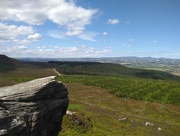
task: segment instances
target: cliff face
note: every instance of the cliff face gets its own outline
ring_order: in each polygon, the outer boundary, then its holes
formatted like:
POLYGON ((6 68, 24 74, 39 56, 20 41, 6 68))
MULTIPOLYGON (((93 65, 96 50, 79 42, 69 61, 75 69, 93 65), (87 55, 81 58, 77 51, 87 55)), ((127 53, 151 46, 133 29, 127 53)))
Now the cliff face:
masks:
POLYGON ((68 105, 69 100, 67 94, 68 96, 67 88, 61 83, 55 80, 54 77, 46 77, 23 83, 12 86, 4 87, 0 88, 0 135, 6 136, 57 136, 61 128, 62 119, 66 112, 68 105))

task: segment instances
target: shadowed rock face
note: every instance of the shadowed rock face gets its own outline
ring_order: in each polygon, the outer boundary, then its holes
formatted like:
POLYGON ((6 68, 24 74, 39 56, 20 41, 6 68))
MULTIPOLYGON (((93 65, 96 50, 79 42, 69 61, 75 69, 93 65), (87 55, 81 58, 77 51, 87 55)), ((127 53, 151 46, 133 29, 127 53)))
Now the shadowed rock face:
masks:
POLYGON ((7 136, 57 136, 61 128, 62 119, 66 112, 69 103, 68 96, 67 88, 63 84, 59 82, 54 79, 56 77, 46 77, 23 83, 12 86, 4 87, 0 88, 0 135, 7 136))

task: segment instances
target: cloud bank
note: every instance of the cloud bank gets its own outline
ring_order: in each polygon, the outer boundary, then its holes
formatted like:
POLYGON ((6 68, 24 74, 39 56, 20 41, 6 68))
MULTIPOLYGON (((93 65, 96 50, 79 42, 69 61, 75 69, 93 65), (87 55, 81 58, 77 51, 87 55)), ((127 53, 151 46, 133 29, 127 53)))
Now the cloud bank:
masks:
POLYGON ((18 45, 14 46, 2 46, 0 52, 0 54, 4 54, 5 53, 10 56, 21 57, 27 57, 25 56, 32 57, 45 57, 44 55, 48 56, 49 58, 72 57, 92 57, 98 57, 105 54, 109 52, 111 52, 111 47, 108 46, 101 49, 97 49, 93 47, 85 46, 86 45, 76 47, 76 46, 65 47, 61 46, 39 46, 35 48, 28 48, 25 46, 21 45, 17 46, 18 45))
POLYGON ((1 0, 0 3, 0 20, 23 22, 27 23, 31 25, 39 25, 43 24, 46 20, 50 20, 67 31, 63 35, 69 36, 73 36, 78 35, 84 31, 85 30, 85 26, 91 23, 91 20, 98 10, 96 9, 86 9, 75 5, 75 3, 71 0, 72 1, 62 0, 12 0, 1 0))
POLYGON ((9 25, 1 23, 0 24, 0 43, 8 43, 25 44, 30 44, 32 40, 33 41, 36 40, 40 40, 41 36, 42 37, 39 33, 34 33, 36 32, 33 28, 32 26, 23 26, 9 25))

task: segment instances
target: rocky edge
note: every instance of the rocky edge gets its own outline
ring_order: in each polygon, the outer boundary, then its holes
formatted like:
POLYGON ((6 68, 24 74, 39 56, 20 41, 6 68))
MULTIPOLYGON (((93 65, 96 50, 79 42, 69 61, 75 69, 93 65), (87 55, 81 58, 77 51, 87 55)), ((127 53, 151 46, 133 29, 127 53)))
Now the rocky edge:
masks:
POLYGON ((0 136, 57 136, 61 128, 62 123, 62 119, 66 112, 69 102, 67 89, 63 83, 56 81, 54 76, 50 77, 42 78, 27 82, 11 86, 5 87, 0 88, 0 136))

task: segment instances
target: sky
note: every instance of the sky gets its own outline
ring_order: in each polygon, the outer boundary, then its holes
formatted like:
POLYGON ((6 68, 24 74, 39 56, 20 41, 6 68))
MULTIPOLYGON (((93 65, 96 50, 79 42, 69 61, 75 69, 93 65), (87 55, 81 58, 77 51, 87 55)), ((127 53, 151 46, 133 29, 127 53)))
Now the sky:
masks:
POLYGON ((180 0, 0 0, 0 54, 4 54, 11 57, 20 58, 28 57, 33 58, 41 57, 42 58, 62 58, 103 57, 124 57, 128 56, 164 58, 173 58, 180 59, 180 0))

